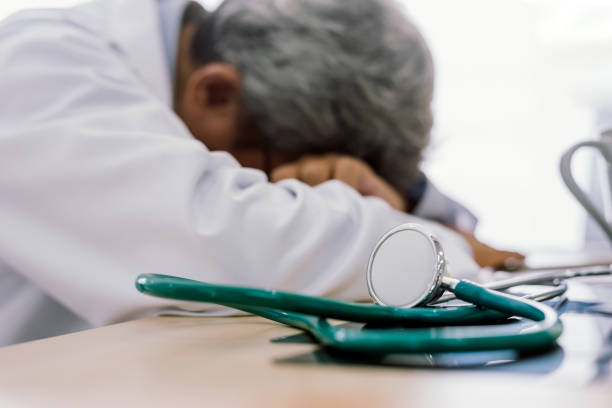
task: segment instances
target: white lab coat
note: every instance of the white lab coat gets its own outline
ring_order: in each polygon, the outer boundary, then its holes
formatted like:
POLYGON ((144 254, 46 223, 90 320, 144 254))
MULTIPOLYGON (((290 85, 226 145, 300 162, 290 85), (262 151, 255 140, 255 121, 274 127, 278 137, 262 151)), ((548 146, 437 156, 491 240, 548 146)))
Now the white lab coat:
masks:
MULTIPOLYGON (((24 327, 56 326, 49 319, 80 321, 75 326, 98 326, 160 311, 165 307, 182 303, 144 296, 134 289, 134 278, 141 273, 171 274, 210 282, 284 289, 314 295, 355 300, 368 298, 364 275, 367 258, 377 239, 389 228, 407 221, 420 221, 441 237, 457 274, 476 269, 465 242, 446 228, 394 211, 380 199, 360 197, 354 190, 336 180, 311 188, 293 179, 271 185, 262 171, 241 167, 227 152, 210 152, 193 137, 171 109, 171 82, 164 56, 157 5, 153 0, 106 0, 64 10, 41 10, 19 13, 0 24, 0 276, 0 345, 26 339, 24 327), (58 302, 64 311, 54 317, 43 317, 49 302, 58 302)), ((209 305, 196 306, 206 312, 219 309, 209 305)), ((41 329, 36 336, 55 334, 41 329)))

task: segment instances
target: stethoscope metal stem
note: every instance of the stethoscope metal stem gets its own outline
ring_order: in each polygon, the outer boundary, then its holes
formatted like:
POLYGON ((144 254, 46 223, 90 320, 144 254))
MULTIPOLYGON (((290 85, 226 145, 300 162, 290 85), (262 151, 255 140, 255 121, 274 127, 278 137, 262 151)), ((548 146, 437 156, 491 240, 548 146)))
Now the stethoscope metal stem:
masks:
MULTIPOLYGON (((612 265, 607 266, 603 266, 583 268, 568 269, 561 271, 556 270, 552 271, 524 273, 518 276, 506 279, 481 284, 484 288, 495 290, 503 290, 522 285, 550 285, 559 286, 561 281, 572 278, 612 275, 612 265)), ((438 304, 450 301, 456 299, 455 293, 447 293, 429 304, 438 304)), ((560 290, 553 290, 540 293, 534 297, 539 300, 551 298, 548 292, 556 293, 560 290)))
POLYGON ((458 279, 452 278, 448 276, 443 276, 441 279, 441 287, 447 290, 454 291, 457 285, 460 281, 458 279))

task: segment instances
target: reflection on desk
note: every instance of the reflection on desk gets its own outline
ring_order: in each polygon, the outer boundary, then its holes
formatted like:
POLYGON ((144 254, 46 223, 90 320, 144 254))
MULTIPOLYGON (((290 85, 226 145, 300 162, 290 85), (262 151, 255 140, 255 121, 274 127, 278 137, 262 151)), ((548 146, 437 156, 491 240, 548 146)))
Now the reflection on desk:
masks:
MULTIPOLYGON (((282 358, 277 362, 292 364, 376 365, 393 367, 478 369, 482 371, 504 371, 516 374, 525 374, 546 376, 546 381, 561 380, 583 385, 604 382, 612 382, 612 278, 598 278, 593 281, 589 279, 581 279, 569 282, 568 299, 557 307, 566 330, 560 340, 560 347, 538 354, 521 354, 512 350, 407 354, 391 354, 379 356, 354 355, 331 350, 318 349, 308 353, 282 358)), ((272 340, 278 343, 315 343, 307 334, 299 333, 293 335, 272 340)), ((355 328, 365 327, 363 325, 351 323, 343 325, 355 328)), ((547 303, 558 303, 557 298, 547 303)))

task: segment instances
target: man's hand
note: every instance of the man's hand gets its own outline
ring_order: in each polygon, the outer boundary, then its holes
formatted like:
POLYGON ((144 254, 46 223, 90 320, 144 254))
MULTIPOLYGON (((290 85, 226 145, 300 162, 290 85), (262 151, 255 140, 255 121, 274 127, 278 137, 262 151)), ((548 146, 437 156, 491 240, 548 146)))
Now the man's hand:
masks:
POLYGON ((349 156, 334 154, 327 154, 319 156, 305 156, 297 161, 282 165, 274 169, 270 175, 271 182, 275 182, 285 179, 294 178, 312 186, 334 179, 339 180, 347 184, 364 196, 374 196, 383 199, 392 207, 400 211, 405 211, 406 203, 403 197, 389 184, 375 173, 365 162, 349 156))
POLYGON ((462 236, 468 243, 472 250, 474 259, 480 267, 490 267, 495 269, 516 270, 523 266, 525 256, 517 252, 498 250, 487 245, 479 241, 473 234, 463 231, 451 226, 450 228, 454 230, 462 236))

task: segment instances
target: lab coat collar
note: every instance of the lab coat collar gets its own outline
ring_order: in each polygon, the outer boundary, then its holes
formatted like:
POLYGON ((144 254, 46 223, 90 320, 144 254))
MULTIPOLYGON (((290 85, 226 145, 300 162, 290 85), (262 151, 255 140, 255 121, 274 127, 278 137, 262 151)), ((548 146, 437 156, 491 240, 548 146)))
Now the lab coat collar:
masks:
POLYGON ((178 43, 181 27, 181 23, 185 8, 190 0, 156 0, 160 19, 167 65, 171 74, 171 80, 174 89, 175 67, 175 61, 177 57, 178 43))
POLYGON ((143 80, 152 93, 168 106, 172 106, 172 81, 170 71, 166 59, 166 54, 164 46, 158 3, 154 0, 131 0, 127 1, 111 0, 113 2, 105 4, 111 8, 109 27, 111 37, 136 74, 143 80))

